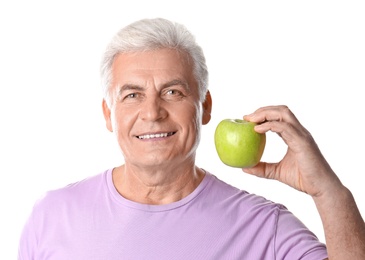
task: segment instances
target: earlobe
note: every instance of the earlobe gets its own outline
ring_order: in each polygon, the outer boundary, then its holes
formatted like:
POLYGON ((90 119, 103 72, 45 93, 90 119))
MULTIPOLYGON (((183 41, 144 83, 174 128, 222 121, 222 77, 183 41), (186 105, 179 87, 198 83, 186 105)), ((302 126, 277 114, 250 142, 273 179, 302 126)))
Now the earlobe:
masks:
POLYGON ((202 119, 202 123, 203 125, 208 124, 211 118, 212 104, 212 100, 209 89, 206 94, 206 96, 205 100, 202 105, 203 111, 202 119))
POLYGON ((106 126, 109 131, 112 132, 113 132, 112 122, 111 117, 111 111, 106 101, 104 100, 106 99, 103 99, 102 104, 103 114, 106 122, 106 126))

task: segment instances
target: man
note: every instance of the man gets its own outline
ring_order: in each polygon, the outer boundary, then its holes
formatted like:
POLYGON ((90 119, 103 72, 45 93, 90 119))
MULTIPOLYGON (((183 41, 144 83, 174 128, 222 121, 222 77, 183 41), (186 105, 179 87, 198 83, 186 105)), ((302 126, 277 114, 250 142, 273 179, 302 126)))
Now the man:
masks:
POLYGON ((19 259, 291 259, 365 259, 365 225, 349 190, 343 186, 322 155, 312 137, 286 106, 263 107, 243 118, 260 124, 254 129, 261 133, 272 131, 278 133, 288 146, 287 153, 279 163, 271 164, 262 162, 252 168, 242 170, 261 177, 276 179, 312 196, 323 222, 327 246, 323 245, 300 221, 283 206, 240 190, 221 181, 211 173, 195 165, 195 156, 199 141, 201 125, 209 122, 212 102, 207 86, 207 70, 203 53, 191 34, 182 26, 163 19, 147 19, 131 24, 120 31, 107 48, 102 65, 102 76, 105 97, 102 106, 108 130, 114 133, 124 156, 124 164, 58 190, 48 192, 45 197, 38 201, 24 229, 19 248, 19 259))

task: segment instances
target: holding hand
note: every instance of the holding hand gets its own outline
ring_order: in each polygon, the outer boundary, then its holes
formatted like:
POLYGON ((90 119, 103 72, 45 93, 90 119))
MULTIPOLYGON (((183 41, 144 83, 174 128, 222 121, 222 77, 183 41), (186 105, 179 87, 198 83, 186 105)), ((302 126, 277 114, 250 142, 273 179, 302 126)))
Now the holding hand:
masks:
POLYGON ((259 109, 249 115, 244 116, 245 120, 258 123, 254 130, 260 133, 265 133, 269 131, 277 133, 283 140, 287 144, 288 148, 284 157, 280 162, 274 163, 269 163, 261 162, 253 168, 247 168, 243 169, 244 172, 265 178, 278 180, 296 189, 304 192, 314 197, 320 196, 324 193, 333 191, 342 186, 339 180, 323 156, 312 136, 300 123, 295 116, 287 106, 267 106, 259 109))

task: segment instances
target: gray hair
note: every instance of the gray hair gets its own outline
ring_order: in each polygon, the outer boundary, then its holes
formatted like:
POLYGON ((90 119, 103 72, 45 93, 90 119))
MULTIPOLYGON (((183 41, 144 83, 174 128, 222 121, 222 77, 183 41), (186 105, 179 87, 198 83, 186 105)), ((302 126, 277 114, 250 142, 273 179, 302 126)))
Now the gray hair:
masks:
POLYGON ((137 21, 123 28, 116 34, 107 47, 102 59, 101 68, 101 80, 105 100, 110 103, 109 90, 112 79, 112 65, 116 56, 121 53, 138 52, 165 48, 169 48, 184 51, 189 55, 193 62, 193 72, 198 84, 200 101, 203 102, 208 88, 208 73, 205 58, 201 47, 196 43, 195 38, 183 25, 159 18, 153 19, 145 19, 137 21))

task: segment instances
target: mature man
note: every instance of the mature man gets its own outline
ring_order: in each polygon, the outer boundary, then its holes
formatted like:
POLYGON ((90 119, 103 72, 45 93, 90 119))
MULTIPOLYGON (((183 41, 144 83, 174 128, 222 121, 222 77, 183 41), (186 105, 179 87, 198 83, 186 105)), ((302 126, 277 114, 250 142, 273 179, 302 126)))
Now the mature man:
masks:
POLYGON ((69 186, 49 192, 37 202, 22 234, 19 250, 19 259, 291 259, 365 259, 365 225, 349 190, 343 186, 322 155, 312 137, 286 106, 263 107, 243 118, 260 124, 254 129, 261 133, 272 131, 278 133, 289 147, 282 161, 274 164, 262 163, 243 171, 262 177, 276 179, 312 196, 323 222, 327 247, 323 244, 292 214, 285 207, 233 187, 217 179, 213 174, 195 165, 196 150, 199 143, 201 125, 209 122, 212 102, 208 89, 208 75, 203 53, 191 34, 182 26, 163 19, 145 19, 132 24, 122 29, 114 38, 106 50, 102 66, 102 74, 104 91, 103 110, 108 130, 114 133, 124 156, 124 164, 69 186))

